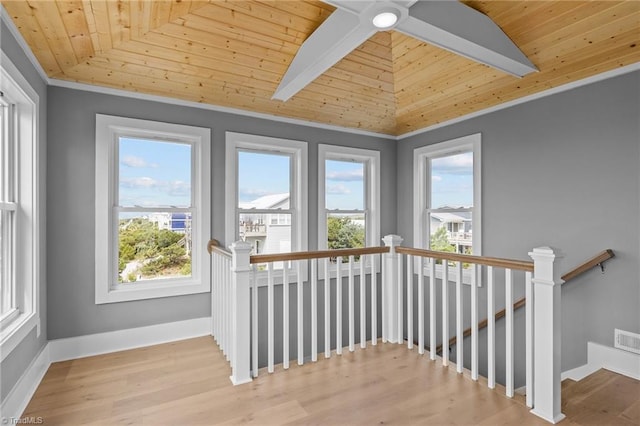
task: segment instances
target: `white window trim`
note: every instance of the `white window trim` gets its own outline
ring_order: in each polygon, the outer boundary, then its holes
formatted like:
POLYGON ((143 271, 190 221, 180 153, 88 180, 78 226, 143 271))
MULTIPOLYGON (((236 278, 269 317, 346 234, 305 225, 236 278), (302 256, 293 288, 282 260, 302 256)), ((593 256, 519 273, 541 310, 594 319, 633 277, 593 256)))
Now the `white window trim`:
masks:
MULTIPOLYGON (((414 239, 414 247, 429 248, 430 240, 425 236, 429 234, 429 221, 425 212, 430 202, 429 198, 428 175, 429 177, 428 159, 450 155, 464 151, 472 151, 474 158, 473 170, 474 202, 472 217, 473 233, 472 254, 481 255, 482 240, 481 201, 481 133, 470 135, 414 149, 413 161, 414 179, 413 185, 414 207, 413 219, 414 239)), ((463 273, 463 283, 471 284, 471 272, 466 269, 463 273)), ((449 268, 449 281, 455 281, 457 277, 456 268, 449 268)), ((442 265, 436 265, 436 278, 442 278, 442 265)), ((429 270, 425 261, 423 274, 429 276, 429 270)), ((481 286, 480 274, 477 275, 477 283, 481 286)), ((416 261, 415 272, 418 273, 416 261)))
MULTIPOLYGON (((290 206, 294 212, 291 218, 292 234, 291 251, 306 251, 308 247, 308 152, 307 142, 302 141, 285 139, 226 131, 226 135, 225 176, 226 180, 225 191, 225 240, 227 247, 239 239, 238 232, 239 228, 237 207, 238 203, 237 195, 238 187, 237 151, 243 149, 279 154, 287 154, 292 156, 291 168, 293 176, 290 201, 290 206)), ((266 271, 258 272, 259 285, 266 284, 266 271)), ((276 282, 281 281, 282 271, 274 271, 276 282)), ((307 278, 307 268, 303 268, 303 279, 307 278)), ((294 278, 295 268, 291 268, 289 274, 294 278)))
POLYGON ((205 248, 210 234, 211 221, 210 182, 210 129, 183 125, 96 114, 96 160, 95 251, 95 304, 101 304, 201 293, 210 291, 210 257, 205 248), (193 149, 192 156, 196 163, 192 164, 194 178, 192 191, 195 211, 192 218, 193 229, 192 240, 192 276, 184 279, 179 278, 123 285, 118 285, 116 279, 118 246, 114 243, 117 239, 117 219, 114 214, 116 186, 116 144, 120 135, 132 136, 154 140, 175 140, 192 144, 193 149))
MULTIPOLYGON (((380 151, 325 144, 318 144, 318 250, 324 250, 328 249, 326 225, 327 215, 325 190, 326 180, 326 174, 325 160, 331 160, 360 162, 365 164, 365 208, 367 225, 365 239, 365 246, 381 246, 380 227, 380 151)), ((379 271, 379 257, 375 256, 377 271, 379 271)), ((367 263, 367 271, 371 272, 371 264, 367 263)), ((336 270, 336 265, 331 265, 332 272, 336 270)))
POLYGON ((10 324, 0 330, 0 361, 4 360, 36 327, 36 337, 40 336, 41 329, 40 310, 40 243, 41 239, 39 203, 40 191, 40 147, 39 96, 4 52, 0 54, 0 89, 16 103, 15 111, 18 115, 16 132, 18 139, 18 170, 19 176, 16 197, 18 208, 16 216, 16 228, 15 277, 18 284, 18 300, 19 313, 10 324))

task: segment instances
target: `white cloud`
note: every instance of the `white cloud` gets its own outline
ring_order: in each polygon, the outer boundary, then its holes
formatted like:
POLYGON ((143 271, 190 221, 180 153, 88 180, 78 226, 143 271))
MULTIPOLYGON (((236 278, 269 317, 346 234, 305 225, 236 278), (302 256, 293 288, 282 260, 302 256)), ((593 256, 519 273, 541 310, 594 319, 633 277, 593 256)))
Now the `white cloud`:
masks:
POLYGON ((471 152, 435 159, 432 161, 432 170, 441 174, 472 174, 473 168, 473 156, 471 152))
POLYGON ((120 163, 128 167, 135 168, 155 168, 159 166, 154 163, 149 163, 143 158, 131 155, 122 158, 120 163))
POLYGON ((239 191, 240 198, 245 199, 255 199, 263 196, 270 195, 277 193, 278 192, 269 191, 260 189, 246 188, 240 188, 239 191))
POLYGON ((159 185, 159 181, 149 177, 132 177, 130 178, 124 178, 120 179, 120 184, 122 187, 135 189, 142 188, 157 188, 159 185))
POLYGON ((337 194, 341 195, 346 194, 350 194, 351 192, 349 188, 342 184, 339 184, 335 185, 328 185, 326 188, 326 192, 329 194, 337 194))
POLYGON ((346 181, 344 182, 353 181, 363 181, 363 169, 361 168, 353 170, 345 171, 336 171, 327 173, 326 178, 333 181, 346 181))
POLYGON ((438 182, 442 181, 442 177, 441 176, 433 175, 432 178, 432 180, 438 182))

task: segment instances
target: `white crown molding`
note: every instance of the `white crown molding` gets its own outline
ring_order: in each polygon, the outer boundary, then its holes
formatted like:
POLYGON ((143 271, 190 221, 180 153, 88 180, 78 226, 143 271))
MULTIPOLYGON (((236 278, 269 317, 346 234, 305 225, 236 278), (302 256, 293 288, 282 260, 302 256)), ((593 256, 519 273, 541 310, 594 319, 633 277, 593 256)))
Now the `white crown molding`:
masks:
POLYGON ((640 62, 632 64, 569 83, 520 98, 478 111, 440 123, 397 136, 396 140, 400 141, 410 137, 461 122, 487 114, 556 94, 601 81, 619 76, 625 74, 640 70, 640 62))
POLYGON ((46 73, 42 67, 19 31, 3 5, 0 4, 0 20, 5 23, 5 24, 28 59, 34 67, 45 83, 50 84, 50 80, 46 73))
MULTIPOLYGON (((2 423, 6 425, 6 421, 19 419, 33 396, 47 371, 51 363, 48 343, 42 349, 38 355, 24 372, 18 381, 3 401, 0 407, 2 423)), ((15 424, 12 421, 8 424, 15 424)))

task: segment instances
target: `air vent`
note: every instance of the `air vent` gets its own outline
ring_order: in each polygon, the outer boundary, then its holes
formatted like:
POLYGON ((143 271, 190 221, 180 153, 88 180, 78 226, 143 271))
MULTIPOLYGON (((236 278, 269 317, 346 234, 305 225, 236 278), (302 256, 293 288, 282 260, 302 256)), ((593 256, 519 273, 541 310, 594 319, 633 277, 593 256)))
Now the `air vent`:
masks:
POLYGON ((614 346, 620 349, 640 354, 640 334, 630 332, 617 329, 615 329, 615 341, 614 346))

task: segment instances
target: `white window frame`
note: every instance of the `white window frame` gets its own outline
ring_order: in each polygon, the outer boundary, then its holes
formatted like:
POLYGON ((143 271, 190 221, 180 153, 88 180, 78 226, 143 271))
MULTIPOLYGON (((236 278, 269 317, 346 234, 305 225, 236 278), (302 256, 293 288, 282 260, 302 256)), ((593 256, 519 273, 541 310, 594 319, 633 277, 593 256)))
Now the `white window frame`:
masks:
MULTIPOLYGON (((290 211, 285 213, 291 213, 291 252, 306 251, 308 247, 308 151, 307 142, 226 131, 225 207, 225 241, 228 246, 239 239, 238 208, 238 150, 247 150, 269 154, 289 155, 291 159, 290 211)), ((258 272, 259 285, 266 285, 266 271, 258 272)), ((275 270, 276 282, 282 279, 282 271, 275 270)), ((307 268, 303 268, 304 280, 307 275, 307 268)), ((293 273, 295 268, 290 268, 289 273, 293 273)))
POLYGON ((12 105, 13 129, 10 136, 13 147, 14 169, 12 174, 13 200, 6 207, 14 212, 13 218, 14 226, 13 241, 8 249, 12 251, 11 269, 13 297, 15 310, 0 326, 0 361, 4 360, 36 327, 36 336, 40 337, 40 225, 39 199, 40 195, 40 158, 39 139, 40 135, 39 108, 40 99, 35 91, 7 56, 1 51, 0 64, 0 86, 5 102, 12 105))
MULTIPOLYGON (((481 190, 481 134, 478 133, 414 149, 413 161, 414 179, 413 185, 414 195, 414 247, 429 249, 430 241, 426 235, 430 235, 430 224, 428 212, 430 205, 430 180, 429 159, 444 157, 471 151, 474 159, 473 168, 473 197, 474 205, 472 211, 472 229, 473 235, 472 254, 480 256, 482 251, 481 190)), ((463 283, 470 284, 471 280, 471 273, 467 268, 463 273, 463 283)), ((449 281, 455 281, 457 277, 456 268, 449 268, 449 281)), ((442 278, 442 265, 436 265, 436 278, 442 278)), ((429 271, 425 261, 424 274, 429 276, 429 271)), ((476 282, 480 285, 480 274, 476 282)), ((416 261, 416 273, 418 273, 416 261)))
MULTIPOLYGON (((326 225, 328 214, 332 212, 326 209, 326 160, 364 163, 364 209, 366 223, 365 232, 365 246, 381 246, 380 227, 380 151, 324 144, 319 144, 318 149, 318 250, 326 250, 328 246, 326 225)), ((367 270, 370 270, 370 265, 367 265, 367 270)), ((335 265, 331 265, 334 270, 335 265)))
POLYGON ((206 128, 98 114, 96 114, 96 173, 95 192, 96 196, 95 215, 95 304, 101 304, 210 292, 210 257, 206 249, 211 227, 210 176, 210 154, 211 130, 206 128), (117 147, 120 136, 162 141, 173 141, 190 144, 192 148, 192 269, 191 277, 151 280, 125 284, 119 284, 117 278, 117 264, 118 252, 117 237, 118 227, 117 202, 118 168, 117 147))

